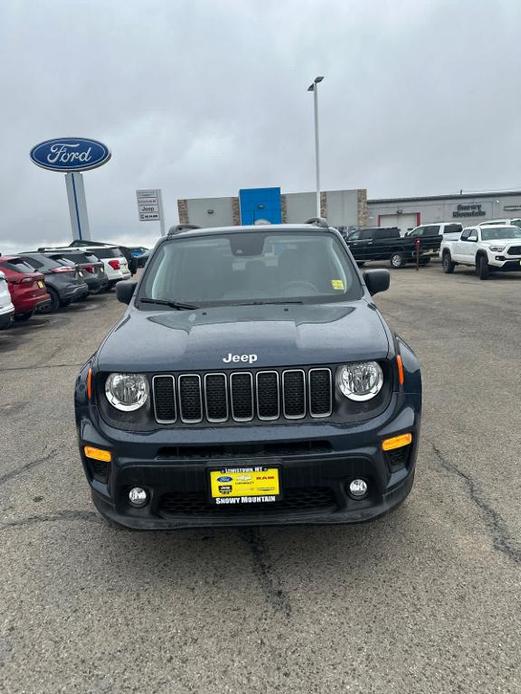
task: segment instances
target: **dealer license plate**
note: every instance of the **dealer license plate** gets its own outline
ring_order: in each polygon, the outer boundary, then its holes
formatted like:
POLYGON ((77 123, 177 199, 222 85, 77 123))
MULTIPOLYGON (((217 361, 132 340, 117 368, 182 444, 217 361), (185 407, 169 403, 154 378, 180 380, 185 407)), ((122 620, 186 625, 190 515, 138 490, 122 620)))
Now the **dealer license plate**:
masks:
POLYGON ((280 480, 279 469, 275 467, 255 466, 246 466, 244 467, 226 467, 209 471, 210 491, 210 498, 217 505, 232 505, 262 503, 269 503, 274 502, 281 498, 280 480))
POLYGON ((43 288, 44 286, 44 282, 42 281, 38 281, 37 284, 39 288, 43 288))

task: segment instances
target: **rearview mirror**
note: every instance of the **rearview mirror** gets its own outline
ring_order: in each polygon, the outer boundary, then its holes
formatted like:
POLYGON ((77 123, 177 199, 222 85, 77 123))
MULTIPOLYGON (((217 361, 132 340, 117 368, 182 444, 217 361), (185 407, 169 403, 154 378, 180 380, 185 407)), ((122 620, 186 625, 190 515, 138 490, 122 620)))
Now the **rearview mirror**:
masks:
POLYGON ((121 281, 116 284, 116 294, 118 301, 128 305, 131 300, 138 282, 132 281, 121 281))
POLYGON ((390 274, 388 270, 384 269, 376 269, 374 270, 368 270, 363 273, 363 278, 368 290, 371 295, 387 290, 390 285, 390 274))

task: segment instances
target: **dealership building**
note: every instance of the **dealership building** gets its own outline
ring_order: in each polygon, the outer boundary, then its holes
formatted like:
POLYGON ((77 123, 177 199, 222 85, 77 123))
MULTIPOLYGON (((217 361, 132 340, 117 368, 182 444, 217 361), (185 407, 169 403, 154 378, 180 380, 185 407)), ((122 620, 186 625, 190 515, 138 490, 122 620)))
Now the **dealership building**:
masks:
MULTIPOLYGON (((378 226, 397 226, 404 232, 420 224, 438 222, 460 221, 464 226, 496 218, 521 217, 521 191, 488 192, 399 198, 368 199, 366 189, 326 191, 321 193, 321 216, 327 218, 331 225, 339 227, 378 226)), ((191 198, 178 200, 179 223, 210 227, 262 223, 301 223, 316 216, 316 196, 315 192, 293 193, 283 193, 279 187, 241 189, 237 196, 214 198, 191 198)))

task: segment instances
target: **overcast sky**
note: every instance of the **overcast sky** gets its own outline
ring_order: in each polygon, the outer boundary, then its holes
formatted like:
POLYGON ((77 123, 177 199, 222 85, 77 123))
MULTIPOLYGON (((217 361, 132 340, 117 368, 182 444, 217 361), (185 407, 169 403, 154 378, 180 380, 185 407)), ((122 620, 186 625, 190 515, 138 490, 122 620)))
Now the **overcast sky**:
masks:
POLYGON ((64 175, 36 168, 27 155, 34 143, 54 137, 76 135, 103 140, 112 151, 111 162, 84 175, 91 231, 94 238, 147 241, 158 234, 158 224, 138 222, 135 197, 136 188, 162 188, 168 226, 177 221, 177 198, 235 195, 240 187, 280 185, 286 193, 314 189, 314 167, 312 95, 305 90, 316 74, 326 75, 319 91, 323 189, 367 188, 369 197, 438 194, 466 190, 521 188, 520 0, 348 0, 3 0, 0 4, 1 148, 0 171, 0 251, 71 239, 64 175))

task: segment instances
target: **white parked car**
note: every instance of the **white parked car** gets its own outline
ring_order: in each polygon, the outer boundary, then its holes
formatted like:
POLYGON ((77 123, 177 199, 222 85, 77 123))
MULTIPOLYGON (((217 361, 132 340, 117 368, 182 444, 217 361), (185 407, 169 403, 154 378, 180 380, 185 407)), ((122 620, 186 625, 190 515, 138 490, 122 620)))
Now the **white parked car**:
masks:
POLYGON ((480 223, 478 226, 505 225, 512 225, 517 226, 521 228, 521 218, 513 218, 511 219, 503 219, 491 220, 480 223))
POLYGON ((10 293, 5 275, 1 270, 0 273, 0 329, 3 329, 9 326, 15 310, 12 302, 10 293))
MULTIPOLYGON (((113 287, 119 280, 131 279, 131 273, 129 269, 127 260, 118 246, 96 246, 90 245, 88 246, 75 246, 74 250, 94 255, 102 261, 104 266, 105 272, 109 281, 109 288, 113 287)), ((71 247, 53 248, 52 251, 71 251, 71 247)))
POLYGON ((443 270, 447 273, 452 273, 456 265, 460 264, 475 267, 480 279, 486 280, 491 272, 502 271, 521 271, 521 228, 514 225, 484 225, 482 226, 468 227, 463 230, 459 239, 455 240, 443 240, 440 249, 443 270))

